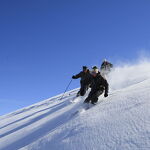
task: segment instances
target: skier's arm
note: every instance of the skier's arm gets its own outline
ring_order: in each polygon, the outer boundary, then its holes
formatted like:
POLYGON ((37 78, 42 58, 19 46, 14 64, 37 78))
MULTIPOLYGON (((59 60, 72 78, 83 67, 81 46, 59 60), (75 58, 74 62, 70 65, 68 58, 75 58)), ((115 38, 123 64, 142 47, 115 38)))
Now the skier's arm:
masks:
POLYGON ((104 69, 104 61, 101 65, 101 68, 99 69, 104 69))
POLYGON ((77 79, 81 77, 82 76, 82 72, 80 72, 80 73, 72 77, 73 79, 77 79))

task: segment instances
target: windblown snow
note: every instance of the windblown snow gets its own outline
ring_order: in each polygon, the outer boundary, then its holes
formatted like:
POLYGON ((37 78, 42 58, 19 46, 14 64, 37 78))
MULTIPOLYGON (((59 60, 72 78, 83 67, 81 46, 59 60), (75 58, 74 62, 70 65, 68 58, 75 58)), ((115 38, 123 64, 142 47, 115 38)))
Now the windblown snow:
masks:
POLYGON ((144 62, 139 64, 116 67, 107 78, 110 86, 109 96, 106 98, 100 95, 98 104, 89 109, 85 110, 83 103, 84 99, 87 97, 88 93, 83 97, 75 98, 78 89, 67 92, 62 100, 60 100, 62 95, 59 95, 30 106, 9 114, 0 117, 0 150, 72 150, 150 150, 150 62, 144 62))

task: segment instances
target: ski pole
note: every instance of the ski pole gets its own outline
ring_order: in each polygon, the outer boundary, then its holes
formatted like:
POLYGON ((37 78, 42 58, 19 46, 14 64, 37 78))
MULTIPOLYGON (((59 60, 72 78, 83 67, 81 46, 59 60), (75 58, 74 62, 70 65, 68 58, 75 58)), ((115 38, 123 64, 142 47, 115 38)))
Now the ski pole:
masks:
POLYGON ((70 85, 72 81, 72 78, 65 90, 61 98, 60 99, 61 101, 64 96, 70 85))

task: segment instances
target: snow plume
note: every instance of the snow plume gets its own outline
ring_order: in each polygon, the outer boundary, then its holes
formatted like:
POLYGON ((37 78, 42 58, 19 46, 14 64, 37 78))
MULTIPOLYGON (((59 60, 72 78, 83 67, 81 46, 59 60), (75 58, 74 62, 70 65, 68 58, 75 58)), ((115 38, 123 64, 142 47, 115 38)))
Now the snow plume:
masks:
POLYGON ((130 86, 143 81, 149 78, 150 78, 150 60, 147 59, 142 56, 136 63, 132 64, 128 63, 129 64, 121 64, 121 63, 115 67, 113 71, 109 74, 108 81, 110 85, 110 89, 112 90, 116 90, 120 89, 125 88, 128 86, 130 86))

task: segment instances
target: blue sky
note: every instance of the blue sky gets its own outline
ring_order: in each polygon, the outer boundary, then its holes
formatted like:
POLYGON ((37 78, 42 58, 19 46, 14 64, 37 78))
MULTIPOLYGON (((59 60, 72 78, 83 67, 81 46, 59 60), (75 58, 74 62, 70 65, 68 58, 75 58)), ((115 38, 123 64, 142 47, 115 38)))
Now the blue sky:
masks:
MULTIPOLYGON (((148 0, 12 0, 1 0, 0 3, 0 115, 7 113, 58 94, 63 92, 71 78, 72 75, 78 73, 83 64, 89 66, 96 65, 100 65, 103 59, 106 58, 115 64, 119 60, 132 60, 136 59, 140 50, 144 49, 149 50, 150 48, 150 1, 148 0)), ((77 80, 72 83, 70 90, 79 86, 79 80, 77 80)))

